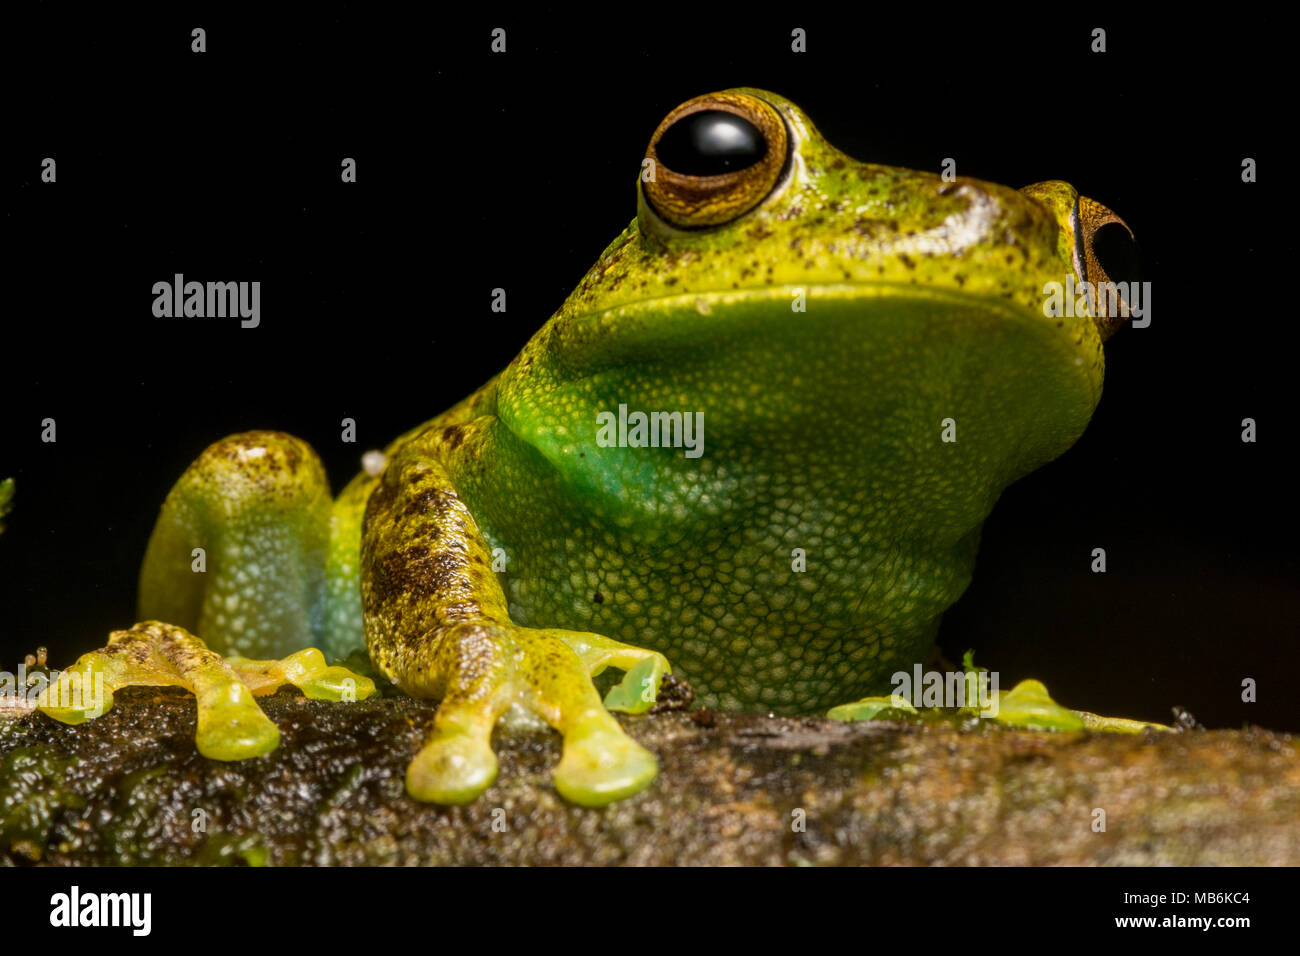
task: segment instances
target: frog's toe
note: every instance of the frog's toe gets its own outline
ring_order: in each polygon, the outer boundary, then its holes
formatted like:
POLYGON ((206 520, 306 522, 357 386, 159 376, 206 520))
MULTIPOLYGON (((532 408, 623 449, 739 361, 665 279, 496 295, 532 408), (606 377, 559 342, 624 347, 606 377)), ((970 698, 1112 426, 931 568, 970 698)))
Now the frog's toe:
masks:
POLYGON ((556 790, 568 800, 583 806, 596 807, 628 797, 645 788, 658 775, 657 761, 651 753, 629 738, 615 725, 615 729, 598 728, 586 733, 571 733, 565 740, 562 759, 554 774, 556 790))
POLYGON ((408 767, 406 775, 407 792, 419 801, 448 805, 470 803, 497 779, 498 763, 487 735, 459 730, 442 730, 424 746, 408 767))
POLYGON ((113 690, 104 683, 103 662, 99 651, 79 658, 73 667, 59 673, 58 678, 41 692, 37 699, 37 708, 54 719, 69 725, 77 725, 94 718, 111 709, 113 705, 113 690))
POLYGON ((918 712, 912 704, 901 696, 871 696, 853 702, 831 708, 826 714, 826 718, 846 722, 868 721, 878 719, 891 719, 904 715, 916 716, 918 712))
POLYGON ((1072 711, 1054 702, 1044 684, 1036 680, 1023 680, 1008 691, 998 693, 996 712, 991 715, 998 723, 1019 728, 1068 731, 1084 729, 1083 720, 1072 711))
POLYGON ((235 680, 198 693, 198 726, 195 740, 197 749, 202 756, 215 760, 230 761, 265 755, 278 747, 280 736, 278 729, 261 710, 247 687, 235 680))
POLYGON ((1169 730, 1167 726, 1123 718, 1111 718, 1066 708, 1053 700, 1044 684, 1036 680, 1023 680, 1010 690, 999 694, 996 713, 992 715, 998 723, 1019 728, 1045 730, 1086 730, 1123 733, 1140 733, 1148 729, 1169 730))
POLYGON ((606 693, 604 704, 608 710, 634 714, 646 713, 656 702, 658 691, 664 678, 672 669, 665 655, 658 652, 615 641, 598 634, 549 628, 544 633, 561 641, 581 659, 590 676, 596 677, 611 666, 625 671, 623 679, 606 693))

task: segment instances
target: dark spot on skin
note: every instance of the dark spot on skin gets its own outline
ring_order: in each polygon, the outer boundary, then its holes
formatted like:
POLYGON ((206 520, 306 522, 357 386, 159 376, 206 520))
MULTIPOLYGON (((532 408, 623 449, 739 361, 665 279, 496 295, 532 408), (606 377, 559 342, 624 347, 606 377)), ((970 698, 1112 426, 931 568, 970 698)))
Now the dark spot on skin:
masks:
POLYGON ((452 589, 465 587, 463 555, 447 550, 434 552, 425 544, 415 544, 383 554, 372 559, 369 571, 372 591, 381 595, 402 596, 409 600, 417 601, 425 597, 436 596, 452 589))
POLYGON ((857 218, 852 224, 851 229, 856 233, 866 238, 872 238, 877 230, 877 224, 865 218, 857 218))
POLYGON ((948 195, 958 188, 959 184, 955 182, 942 182, 939 186, 937 191, 939 196, 946 196, 948 195))
MULTIPOLYGON (((426 515, 439 515, 445 513, 448 502, 444 493, 435 488, 428 487, 419 490, 412 495, 403 508, 400 514, 394 516, 401 522, 415 516, 426 515)), ((431 537, 437 537, 437 527, 431 529, 431 537)))
POLYGON ((954 274, 955 280, 959 286, 964 286, 965 280, 966 282, 965 276, 959 273, 954 274))
POLYGON ((665 284, 669 286, 675 285, 679 281, 677 277, 670 277, 665 280, 665 284))
POLYGON ((1010 265, 1014 263, 1014 256, 1009 253, 1006 256, 1006 264, 1010 265))
POLYGON ((915 270, 916 266, 915 262, 911 258, 904 254, 900 254, 899 259, 908 270, 915 270))
POLYGON ((842 170, 845 166, 845 161, 841 158, 837 158, 831 163, 830 168, 834 170, 842 170))
POLYGON ((598 604, 603 604, 604 599, 603 595, 599 592, 595 592, 592 596, 592 601, 598 604))

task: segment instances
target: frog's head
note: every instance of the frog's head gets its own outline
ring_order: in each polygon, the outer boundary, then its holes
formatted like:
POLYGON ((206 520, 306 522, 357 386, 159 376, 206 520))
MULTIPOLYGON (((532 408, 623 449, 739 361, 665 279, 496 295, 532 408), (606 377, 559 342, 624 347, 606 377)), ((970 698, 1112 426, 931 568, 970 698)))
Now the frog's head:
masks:
POLYGON ((1116 215, 1063 182, 1044 182, 1018 190, 981 181, 859 162, 827 144, 801 109, 779 96, 757 89, 735 89, 694 98, 669 112, 650 138, 637 186, 637 219, 607 248, 524 357, 535 376, 550 367, 564 380, 579 376, 608 403, 629 390, 628 368, 650 368, 638 381, 646 402, 701 402, 736 434, 751 442, 766 415, 784 415, 783 435, 817 430, 850 427, 868 442, 884 428, 914 429, 927 440, 941 418, 965 422, 964 440, 989 440, 990 487, 1057 455, 1079 436, 1101 394, 1103 340, 1122 320, 1093 313, 1077 294, 1064 303, 1060 292, 1082 282, 1129 281, 1132 235, 1116 215))
MULTIPOLYGON (((1018 190, 960 176, 947 181, 935 174, 859 162, 829 144, 797 105, 764 90, 741 88, 697 97, 673 109, 654 131, 647 148, 637 192, 638 219, 609 246, 566 305, 571 314, 595 312, 629 302, 681 295, 736 292, 742 297, 793 284, 828 295, 828 287, 916 286, 1019 304, 1042 317, 1048 282, 1126 282, 1132 278, 1133 240, 1127 226, 1113 212, 1061 181, 1038 183, 1018 190)), ((1106 338, 1123 320, 1106 314, 1087 316, 1099 339, 1106 338)))

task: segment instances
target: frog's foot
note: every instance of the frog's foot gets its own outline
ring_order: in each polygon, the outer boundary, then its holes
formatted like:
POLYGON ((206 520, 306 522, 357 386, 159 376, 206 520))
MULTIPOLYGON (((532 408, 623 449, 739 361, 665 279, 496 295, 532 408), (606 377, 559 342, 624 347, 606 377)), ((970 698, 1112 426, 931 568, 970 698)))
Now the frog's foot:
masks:
POLYGON ((495 780, 498 765, 489 740, 497 720, 515 705, 543 719, 563 735, 563 754, 553 774, 557 791, 568 800, 586 806, 601 806, 639 792, 657 776, 655 756, 629 738, 605 707, 636 713, 649 709, 669 665, 663 655, 622 644, 597 635, 556 629, 532 629, 501 621, 459 622, 433 636, 413 668, 391 659, 388 663, 407 676, 399 683, 418 696, 442 696, 432 735, 408 767, 407 791, 418 800, 443 804, 464 804, 474 799, 495 780), (610 665, 627 670, 624 680, 610 691, 604 706, 591 679, 610 665))
MULTIPOLYGON (((987 684, 980 691, 979 674, 984 671, 970 666, 966 672, 967 699, 974 703, 944 711, 938 708, 929 708, 929 713, 958 718, 977 716, 990 719, 1002 725, 1023 729, 1064 731, 1087 730, 1106 732, 1140 733, 1146 730, 1170 730, 1165 725, 1122 718, 1104 717, 1087 712, 1068 709, 1054 701, 1043 684, 1036 680, 1024 680, 1008 691, 998 691, 995 698, 989 700, 987 684)), ((847 722, 880 719, 920 719, 923 715, 904 697, 896 695, 891 697, 870 697, 833 708, 826 714, 828 718, 847 722)))
POLYGON ((153 620, 112 633, 105 648, 84 655, 41 693, 36 706, 52 718, 74 725, 110 710, 114 691, 125 686, 179 686, 195 693, 198 712, 196 744, 201 755, 216 760, 235 760, 269 753, 279 744, 279 731, 253 700, 291 682, 310 697, 329 699, 361 699, 375 692, 373 682, 339 667, 328 667, 319 650, 303 650, 281 661, 224 660, 185 629, 153 620))
POLYGON ((1048 730, 1086 730, 1123 733, 1140 733, 1148 729, 1165 731, 1172 730, 1166 725, 1123 718, 1105 717, 1087 712, 1068 709, 1055 702, 1044 685, 1039 680, 1023 680, 1009 691, 999 692, 996 708, 991 708, 990 716, 999 723, 1017 728, 1048 730))

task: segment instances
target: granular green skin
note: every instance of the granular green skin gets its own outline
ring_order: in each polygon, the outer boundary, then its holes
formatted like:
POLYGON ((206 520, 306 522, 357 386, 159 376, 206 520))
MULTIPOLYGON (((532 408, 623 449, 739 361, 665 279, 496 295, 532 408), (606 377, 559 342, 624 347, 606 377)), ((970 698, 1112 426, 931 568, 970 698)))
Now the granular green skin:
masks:
POLYGON ((1298 865, 1300 856, 1300 748, 1291 736, 1257 730, 1141 735, 1024 733, 977 725, 844 724, 820 719, 674 712, 625 721, 629 733, 657 754, 665 773, 643 793, 603 809, 580 808, 561 799, 550 786, 550 770, 560 754, 556 739, 542 732, 497 733, 503 773, 478 801, 462 807, 435 807, 406 797, 402 775, 433 719, 433 704, 409 698, 379 698, 346 705, 310 701, 286 690, 264 701, 283 736, 282 747, 267 757, 227 764, 204 759, 193 751, 194 704, 180 691, 123 690, 112 712, 74 729, 37 714, 0 724, 0 761, 27 762, 28 775, 0 774, 0 795, 42 801, 19 822, 7 812, 0 833, 0 861, 12 864, 446 864, 853 865, 857 864, 1298 865), (206 833, 193 830, 195 808, 208 813, 206 833), (1106 832, 1093 832, 1094 810, 1106 810, 1106 832), (802 833, 791 827, 798 810, 807 821, 802 833))

